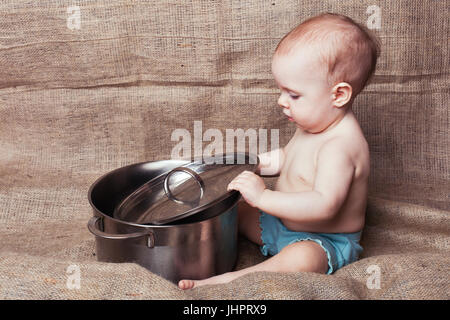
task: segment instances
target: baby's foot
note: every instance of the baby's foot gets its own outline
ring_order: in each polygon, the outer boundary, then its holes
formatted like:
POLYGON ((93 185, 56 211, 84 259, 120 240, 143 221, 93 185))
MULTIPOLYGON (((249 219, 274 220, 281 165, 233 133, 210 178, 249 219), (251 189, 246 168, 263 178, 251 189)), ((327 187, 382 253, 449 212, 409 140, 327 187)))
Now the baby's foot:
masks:
POLYGON ((180 280, 178 283, 178 287, 183 290, 192 289, 195 285, 196 281, 187 279, 188 280, 180 280))
POLYGON ((228 273, 227 273, 216 276, 201 280, 190 280, 188 279, 180 280, 178 284, 179 288, 184 290, 189 289, 200 286, 211 284, 219 284, 228 282, 232 280, 238 276, 240 274, 237 272, 230 272, 228 273))

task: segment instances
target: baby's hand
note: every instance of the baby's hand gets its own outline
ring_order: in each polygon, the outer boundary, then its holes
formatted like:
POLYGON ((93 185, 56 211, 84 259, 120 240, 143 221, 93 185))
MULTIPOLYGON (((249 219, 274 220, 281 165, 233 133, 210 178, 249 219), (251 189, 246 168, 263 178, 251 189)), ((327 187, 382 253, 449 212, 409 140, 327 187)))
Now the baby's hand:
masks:
POLYGON ((228 191, 232 190, 236 190, 240 192, 247 203, 254 207, 258 207, 263 192, 266 188, 263 179, 254 173, 249 171, 244 171, 232 180, 229 184, 227 188, 228 191))

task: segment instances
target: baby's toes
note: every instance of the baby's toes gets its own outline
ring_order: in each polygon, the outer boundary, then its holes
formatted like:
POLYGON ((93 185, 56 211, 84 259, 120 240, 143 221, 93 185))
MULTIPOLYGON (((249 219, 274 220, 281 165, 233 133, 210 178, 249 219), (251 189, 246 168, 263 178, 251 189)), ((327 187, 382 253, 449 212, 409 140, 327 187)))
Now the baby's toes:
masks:
POLYGON ((193 288, 195 284, 195 281, 191 280, 180 280, 178 284, 178 287, 183 290, 185 290, 193 288))

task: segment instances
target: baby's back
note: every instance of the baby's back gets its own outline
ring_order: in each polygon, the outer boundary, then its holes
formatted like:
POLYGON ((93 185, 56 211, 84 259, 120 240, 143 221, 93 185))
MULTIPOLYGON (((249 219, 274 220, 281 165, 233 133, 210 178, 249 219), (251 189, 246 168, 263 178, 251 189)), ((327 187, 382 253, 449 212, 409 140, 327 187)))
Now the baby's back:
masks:
POLYGON ((284 224, 289 230, 331 233, 348 233, 360 231, 364 225, 370 167, 369 148, 361 129, 353 113, 349 112, 336 127, 323 133, 313 134, 306 134, 299 128, 284 149, 284 163, 275 189, 282 192, 298 192, 314 190, 317 173, 321 170, 317 163, 334 160, 332 156, 324 159, 321 151, 325 146, 329 147, 333 145, 349 159, 354 171, 343 203, 331 219, 319 223, 299 224, 292 221, 283 220, 284 224))

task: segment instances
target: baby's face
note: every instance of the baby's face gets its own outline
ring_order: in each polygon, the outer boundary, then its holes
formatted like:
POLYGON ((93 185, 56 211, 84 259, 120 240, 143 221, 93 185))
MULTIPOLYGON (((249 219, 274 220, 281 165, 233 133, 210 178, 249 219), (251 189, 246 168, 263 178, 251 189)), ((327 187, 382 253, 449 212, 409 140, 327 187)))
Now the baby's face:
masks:
POLYGON ((272 62, 272 72, 276 82, 281 91, 278 103, 283 109, 283 113, 300 128, 311 133, 317 133, 322 131, 328 127, 336 118, 336 111, 332 103, 332 87, 329 83, 325 66, 320 64, 317 55, 312 49, 306 48, 302 48, 291 54, 285 55, 275 55, 272 62))

